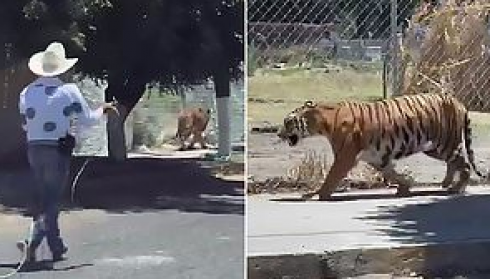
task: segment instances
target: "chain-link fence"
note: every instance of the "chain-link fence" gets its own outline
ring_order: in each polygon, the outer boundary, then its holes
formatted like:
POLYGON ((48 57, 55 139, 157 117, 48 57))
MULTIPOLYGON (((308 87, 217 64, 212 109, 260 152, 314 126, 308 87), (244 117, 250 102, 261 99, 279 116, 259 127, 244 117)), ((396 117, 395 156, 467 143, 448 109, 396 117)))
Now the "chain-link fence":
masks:
POLYGON ((249 96, 254 94, 256 76, 271 75, 275 72, 290 73, 294 68, 305 76, 309 73, 330 81, 326 86, 336 83, 339 77, 343 83, 349 82, 351 93, 346 85, 338 89, 338 94, 348 97, 371 98, 401 94, 421 93, 436 90, 451 91, 473 110, 490 110, 489 85, 490 74, 488 57, 490 45, 488 29, 488 1, 462 0, 431 1, 411 0, 250 0, 248 7, 248 32, 249 73, 252 77, 249 96), (366 95, 363 91, 372 91, 366 95))

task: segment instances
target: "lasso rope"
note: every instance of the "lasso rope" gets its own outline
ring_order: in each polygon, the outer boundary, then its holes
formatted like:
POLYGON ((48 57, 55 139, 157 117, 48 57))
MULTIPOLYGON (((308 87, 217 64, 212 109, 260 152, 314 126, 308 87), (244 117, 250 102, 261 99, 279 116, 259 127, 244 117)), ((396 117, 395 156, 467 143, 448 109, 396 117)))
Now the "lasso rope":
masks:
MULTIPOLYGON (((15 275, 20 272, 20 271, 25 265, 27 261, 27 252, 28 246, 27 248, 27 243, 24 242, 24 247, 22 253, 22 257, 17 267, 12 271, 11 272, 4 275, 0 275, 0 279, 6 279, 11 277, 15 275)), ((36 223, 33 219, 29 230, 31 232, 33 231, 36 224, 36 223)))
POLYGON ((77 183, 81 175, 85 169, 88 164, 92 159, 88 158, 87 158, 82 165, 74 179, 71 186, 71 202, 74 203, 74 200, 77 183))
POLYGON ((18 265, 18 267, 14 270, 9 273, 4 275, 0 275, 0 278, 2 279, 6 279, 11 277, 17 274, 22 268, 25 264, 27 260, 27 249, 24 249, 22 258, 18 265))

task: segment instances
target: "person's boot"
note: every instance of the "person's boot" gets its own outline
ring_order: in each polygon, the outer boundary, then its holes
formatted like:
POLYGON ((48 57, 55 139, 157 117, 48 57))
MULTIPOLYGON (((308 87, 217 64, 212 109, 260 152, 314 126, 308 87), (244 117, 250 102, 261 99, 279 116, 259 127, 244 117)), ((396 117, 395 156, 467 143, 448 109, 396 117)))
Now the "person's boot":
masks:
POLYGON ((25 257, 25 263, 27 264, 36 262, 36 256, 35 249, 31 246, 29 245, 29 241, 27 240, 23 240, 25 241, 18 241, 17 244, 16 243, 18 249, 23 253, 25 253, 24 257, 23 258, 25 257))
POLYGON ((64 245, 61 251, 52 253, 52 261, 55 262, 61 261, 64 260, 63 254, 64 255, 66 252, 67 254, 68 248, 65 246, 64 245))

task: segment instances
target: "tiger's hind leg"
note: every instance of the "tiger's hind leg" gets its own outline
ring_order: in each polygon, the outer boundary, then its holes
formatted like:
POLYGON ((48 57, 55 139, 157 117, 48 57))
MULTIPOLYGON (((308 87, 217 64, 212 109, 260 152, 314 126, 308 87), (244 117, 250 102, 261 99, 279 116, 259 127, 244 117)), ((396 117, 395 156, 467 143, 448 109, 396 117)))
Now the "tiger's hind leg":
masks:
POLYGON ((451 168, 453 178, 457 171, 459 174, 459 178, 457 182, 453 185, 448 188, 448 193, 453 194, 460 194, 465 192, 467 185, 469 181, 471 168, 465 157, 463 155, 461 149, 458 149, 457 153, 448 163, 448 173, 451 168))
POLYGON ((437 150, 425 152, 425 154, 433 158, 446 161, 447 166, 446 173, 445 177, 441 183, 442 188, 448 189, 448 193, 452 194, 456 194, 464 192, 465 188, 470 176, 470 166, 463 155, 462 148, 458 147, 454 152, 449 159, 438 153, 437 150), (454 186, 453 184, 456 173, 459 173, 459 179, 454 186))
POLYGON ((448 189, 451 185, 453 183, 456 172, 457 171, 456 164, 448 163, 447 164, 446 174, 441 184, 442 188, 448 189))
POLYGON ((412 179, 407 178, 407 176, 399 173, 396 171, 394 166, 391 162, 384 167, 382 168, 377 169, 382 172, 383 175, 387 180, 392 181, 398 184, 396 195, 400 197, 406 197, 410 195, 410 189, 413 183, 412 179))
POLYGON ((436 150, 430 150, 432 151, 428 151, 424 152, 426 155, 432 158, 442 161, 446 161, 447 166, 446 171, 445 177, 441 183, 442 188, 449 188, 453 182, 457 169, 456 164, 450 163, 451 160, 446 158, 436 150))

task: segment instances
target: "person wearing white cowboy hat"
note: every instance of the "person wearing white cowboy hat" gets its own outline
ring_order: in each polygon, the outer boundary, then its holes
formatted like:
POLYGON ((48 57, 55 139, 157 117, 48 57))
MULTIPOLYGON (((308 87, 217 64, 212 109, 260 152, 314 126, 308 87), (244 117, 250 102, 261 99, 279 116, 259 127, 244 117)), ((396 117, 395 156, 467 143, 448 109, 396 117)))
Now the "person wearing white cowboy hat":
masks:
POLYGON ((28 263, 36 260, 36 249, 42 241, 46 237, 54 261, 61 260, 68 249, 63 242, 58 225, 59 205, 63 190, 68 181, 71 154, 76 141, 73 134, 82 128, 87 128, 99 122, 108 111, 117 111, 114 103, 105 103, 95 110, 90 108, 76 85, 72 83, 64 83, 60 77, 74 66, 78 60, 77 58, 67 58, 62 44, 58 42, 53 42, 43 51, 37 52, 29 59, 28 68, 39 77, 24 88, 20 95, 19 108, 23 120, 22 127, 26 131, 27 143, 27 154, 30 167, 35 179, 34 192, 36 196, 31 206, 33 222, 28 240, 22 241, 16 245, 26 253, 28 263))

